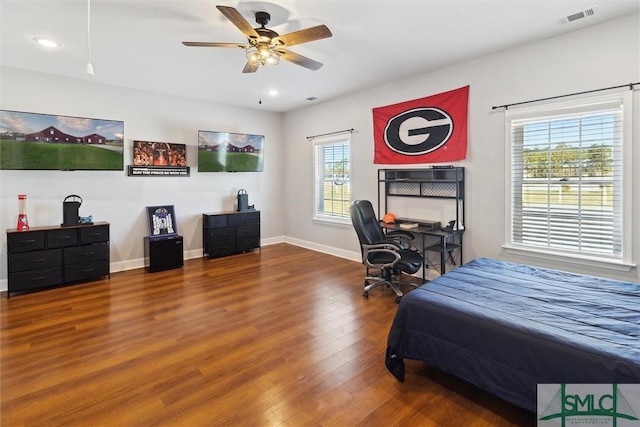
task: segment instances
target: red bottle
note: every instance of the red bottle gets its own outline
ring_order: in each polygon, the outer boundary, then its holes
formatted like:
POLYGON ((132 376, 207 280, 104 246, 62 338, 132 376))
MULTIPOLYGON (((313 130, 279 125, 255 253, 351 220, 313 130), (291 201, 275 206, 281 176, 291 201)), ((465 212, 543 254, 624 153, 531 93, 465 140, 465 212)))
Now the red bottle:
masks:
POLYGON ((23 194, 18 196, 19 204, 19 212, 18 216, 17 227, 16 227, 18 231, 24 231, 29 229, 29 226, 26 211, 26 202, 27 196, 23 194))

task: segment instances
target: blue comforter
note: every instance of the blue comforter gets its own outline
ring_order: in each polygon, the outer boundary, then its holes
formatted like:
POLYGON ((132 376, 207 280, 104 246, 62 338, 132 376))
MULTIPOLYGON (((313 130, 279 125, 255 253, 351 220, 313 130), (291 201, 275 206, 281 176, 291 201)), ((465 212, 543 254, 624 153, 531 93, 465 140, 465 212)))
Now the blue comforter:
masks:
POLYGON ((404 381, 404 359, 421 360, 468 381, 506 400, 532 411, 536 408, 537 383, 640 383, 640 285, 631 283, 482 258, 472 261, 410 292, 402 298, 388 336, 386 366, 398 380, 404 381))

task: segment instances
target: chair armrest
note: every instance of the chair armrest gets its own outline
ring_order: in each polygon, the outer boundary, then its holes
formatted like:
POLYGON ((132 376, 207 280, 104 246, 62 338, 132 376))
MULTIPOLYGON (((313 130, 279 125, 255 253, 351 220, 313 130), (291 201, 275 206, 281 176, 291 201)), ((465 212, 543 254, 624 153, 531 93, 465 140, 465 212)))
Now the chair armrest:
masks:
POLYGON ((366 246, 372 247, 377 246, 381 247, 379 248, 388 247, 389 249, 393 249, 397 251, 404 249, 406 249, 405 247, 399 239, 386 239, 384 240, 375 242, 371 245, 363 245, 363 247, 366 246))
POLYGON ((363 252, 363 262, 367 267, 376 268, 388 268, 392 267, 400 261, 401 257, 398 251, 402 249, 395 244, 388 242, 379 243, 370 245, 362 244, 363 252), (375 264, 370 261, 369 255, 376 253, 385 253, 393 256, 393 260, 383 263, 379 263, 375 264))
POLYGON ((397 238, 395 237, 401 238, 405 238, 409 240, 413 240, 415 239, 415 235, 407 231, 403 230, 391 230, 386 233, 390 237, 397 238))
POLYGON ((417 250, 417 249, 412 242, 416 237, 411 233, 403 230, 394 230, 389 232, 385 235, 389 237, 384 241, 390 241, 394 242, 399 245, 401 249, 406 249, 417 250))

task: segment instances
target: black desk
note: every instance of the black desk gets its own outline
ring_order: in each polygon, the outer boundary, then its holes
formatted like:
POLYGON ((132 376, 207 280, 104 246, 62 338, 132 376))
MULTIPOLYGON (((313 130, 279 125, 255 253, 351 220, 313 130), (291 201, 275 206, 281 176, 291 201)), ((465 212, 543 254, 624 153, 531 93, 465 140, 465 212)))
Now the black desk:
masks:
POLYGON ((384 230, 400 230, 408 232, 420 237, 420 244, 417 245, 425 260, 425 264, 423 270, 423 280, 426 280, 426 268, 430 265, 436 269, 441 274, 446 273, 446 268, 448 260, 456 266, 456 255, 459 255, 458 260, 460 266, 463 262, 462 236, 465 230, 454 230, 450 231, 432 230, 423 227, 403 228, 396 224, 390 224, 379 222, 384 230), (439 253, 439 264, 430 262, 429 257, 427 252, 432 252, 439 253))

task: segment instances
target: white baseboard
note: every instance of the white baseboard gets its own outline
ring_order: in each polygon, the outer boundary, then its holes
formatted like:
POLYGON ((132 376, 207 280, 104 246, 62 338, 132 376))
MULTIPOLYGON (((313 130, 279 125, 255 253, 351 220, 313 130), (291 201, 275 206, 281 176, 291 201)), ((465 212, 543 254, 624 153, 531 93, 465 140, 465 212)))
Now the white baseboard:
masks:
POLYGON ((322 245, 314 242, 282 236, 275 237, 261 240, 261 245, 264 246, 281 243, 286 243, 312 250, 319 252, 324 253, 359 262, 361 262, 361 256, 360 252, 348 251, 325 245, 322 245))
POLYGON ((285 242, 294 245, 324 253, 336 256, 350 260, 354 261, 361 262, 361 252, 349 251, 325 245, 323 245, 313 242, 287 237, 285 237, 285 242))
POLYGON ((274 244, 283 243, 287 240, 286 239, 285 236, 279 236, 265 239, 261 239, 261 246, 266 246, 274 244))

